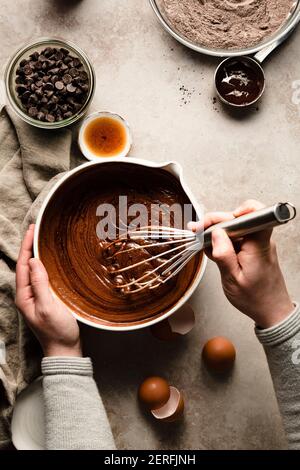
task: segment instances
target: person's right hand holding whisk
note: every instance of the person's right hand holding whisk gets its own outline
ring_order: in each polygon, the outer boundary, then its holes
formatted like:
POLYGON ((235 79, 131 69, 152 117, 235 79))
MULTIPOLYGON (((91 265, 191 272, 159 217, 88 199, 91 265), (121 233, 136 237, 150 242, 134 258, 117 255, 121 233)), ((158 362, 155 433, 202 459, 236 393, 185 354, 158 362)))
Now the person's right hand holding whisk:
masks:
MULTIPOLYGON (((212 248, 205 253, 216 263, 220 271, 224 292, 229 301, 239 310, 254 320, 256 324, 255 332, 265 351, 288 443, 290 449, 300 449, 300 403, 299 399, 300 379, 300 304, 293 303, 287 291, 286 285, 279 265, 275 243, 271 238, 272 230, 265 230, 246 236, 237 242, 233 242, 224 230, 218 228, 212 231, 212 248)), ((209 213, 204 217, 204 228, 206 229, 212 225, 241 216, 262 208, 263 204, 254 200, 248 200, 232 212, 219 212, 209 213)), ((188 227, 194 231, 203 227, 191 222, 188 227)), ((250 355, 250 360, 255 360, 255 356, 250 355)))
MULTIPOLYGON (((205 251, 209 258, 216 262, 220 270, 224 292, 229 301, 239 310, 250 317, 262 328, 268 328, 280 322, 293 311, 294 306, 289 296, 279 264, 275 244, 271 238, 272 230, 266 230, 244 237, 241 242, 233 243, 224 230, 218 228, 212 232, 212 249, 205 251)), ((215 212, 206 214, 204 218, 204 228, 245 214, 263 208, 263 204, 254 200, 248 200, 232 212, 215 212)), ((197 228, 197 224, 191 223, 189 228, 197 228)))

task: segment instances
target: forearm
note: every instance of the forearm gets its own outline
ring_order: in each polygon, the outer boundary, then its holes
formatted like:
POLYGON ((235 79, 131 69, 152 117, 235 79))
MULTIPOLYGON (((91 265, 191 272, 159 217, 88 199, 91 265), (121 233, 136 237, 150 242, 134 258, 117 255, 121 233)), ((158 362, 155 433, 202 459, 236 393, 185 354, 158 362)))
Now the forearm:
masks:
POLYGON ((47 357, 42 360, 43 385, 45 405, 46 435, 46 449, 116 449, 106 413, 96 385, 93 376, 92 364, 90 358, 60 357, 47 357))
POLYGON ((300 309, 298 304, 291 315, 282 322, 270 328, 262 330, 256 327, 256 333, 265 350, 272 378, 277 399, 290 449, 296 449, 300 450, 300 309))

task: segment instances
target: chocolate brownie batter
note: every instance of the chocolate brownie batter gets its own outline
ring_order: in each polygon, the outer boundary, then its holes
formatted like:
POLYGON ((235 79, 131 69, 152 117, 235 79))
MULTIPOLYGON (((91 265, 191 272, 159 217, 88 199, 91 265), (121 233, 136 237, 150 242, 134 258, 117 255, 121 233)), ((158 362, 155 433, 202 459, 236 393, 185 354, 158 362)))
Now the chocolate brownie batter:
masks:
POLYGON ((295 0, 158 0, 165 15, 173 27, 189 39, 200 45, 212 48, 221 49, 230 49, 251 47, 259 43, 276 32, 284 23, 296 3, 295 0))
MULTIPOLYGON (((99 218, 96 214, 97 208, 101 203, 109 203, 115 206, 118 213, 119 195, 127 195, 129 206, 134 203, 144 203, 149 211, 152 204, 166 204, 170 206, 175 202, 182 206, 190 202, 176 178, 164 170, 141 167, 131 164, 108 163, 90 167, 76 174, 61 186, 52 198, 44 212, 39 235, 39 249, 40 257, 48 272, 51 286, 54 291, 65 303, 68 307, 81 316, 106 324, 127 323, 134 324, 156 317, 165 312, 179 301, 191 284, 200 267, 202 254, 195 256, 177 276, 154 290, 146 289, 138 293, 126 294, 116 286, 118 280, 111 269, 107 251, 109 240, 99 240, 96 231, 99 218)), ((123 266, 133 262, 132 258, 124 253, 123 257, 118 263, 123 266)), ((133 260, 146 259, 149 253, 141 249, 133 260)), ((151 264, 144 269, 155 267, 151 264)))

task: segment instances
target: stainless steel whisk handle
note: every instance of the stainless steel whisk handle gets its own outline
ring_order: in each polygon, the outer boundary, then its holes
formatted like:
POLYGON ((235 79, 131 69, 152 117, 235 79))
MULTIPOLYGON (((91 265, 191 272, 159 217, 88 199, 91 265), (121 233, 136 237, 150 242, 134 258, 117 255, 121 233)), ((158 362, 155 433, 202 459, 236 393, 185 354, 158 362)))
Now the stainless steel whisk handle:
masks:
POLYGON ((212 231, 218 227, 224 229, 232 240, 257 232, 280 225, 284 224, 296 217, 296 210, 295 206, 287 202, 285 203, 278 203, 273 206, 261 209, 236 218, 232 220, 219 223, 212 226, 205 230, 203 234, 203 246, 206 248, 211 246, 211 237, 212 231))

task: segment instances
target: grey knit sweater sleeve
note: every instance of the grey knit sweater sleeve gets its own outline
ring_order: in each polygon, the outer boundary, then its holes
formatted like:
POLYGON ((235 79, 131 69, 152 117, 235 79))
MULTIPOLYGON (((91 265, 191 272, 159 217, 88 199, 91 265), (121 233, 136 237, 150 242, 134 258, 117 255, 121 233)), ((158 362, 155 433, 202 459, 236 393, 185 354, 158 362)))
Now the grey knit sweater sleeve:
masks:
POLYGON ((279 407, 282 417, 287 439, 290 449, 296 449, 300 450, 300 310, 299 305, 295 304, 295 308, 289 317, 282 322, 268 329, 262 329, 256 328, 256 333, 265 350, 278 402, 279 407))
POLYGON ((53 450, 80 449, 101 449, 114 450, 115 446, 109 422, 93 376, 93 370, 90 358, 62 357, 45 357, 42 361, 43 385, 45 408, 46 436, 46 447, 53 450))

